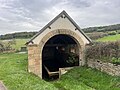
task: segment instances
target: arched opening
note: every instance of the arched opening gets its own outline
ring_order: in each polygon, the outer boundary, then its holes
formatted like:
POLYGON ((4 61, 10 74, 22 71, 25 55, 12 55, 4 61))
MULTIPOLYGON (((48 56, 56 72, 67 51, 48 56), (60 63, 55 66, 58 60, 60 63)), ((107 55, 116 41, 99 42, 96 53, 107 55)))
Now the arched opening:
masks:
MULTIPOLYGON (((79 58, 80 58, 79 54, 79 50, 78 45, 74 39, 74 38, 68 35, 62 34, 58 34, 60 35, 56 35, 49 39, 45 44, 42 51, 42 78, 45 79, 47 78, 48 80, 49 76, 49 72, 48 74, 49 70, 51 72, 55 72, 59 71, 59 68, 63 68, 68 67, 78 66, 79 64, 79 58)), ((58 77, 58 75, 54 75, 57 77, 58 77)))

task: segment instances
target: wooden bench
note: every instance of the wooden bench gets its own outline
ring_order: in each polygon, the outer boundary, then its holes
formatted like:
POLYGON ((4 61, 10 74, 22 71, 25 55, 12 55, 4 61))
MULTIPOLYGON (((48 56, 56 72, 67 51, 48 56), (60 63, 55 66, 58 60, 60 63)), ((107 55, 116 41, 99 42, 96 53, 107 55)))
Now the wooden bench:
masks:
POLYGON ((47 72, 49 76, 49 77, 57 75, 59 75, 59 71, 51 72, 44 64, 44 67, 47 72))

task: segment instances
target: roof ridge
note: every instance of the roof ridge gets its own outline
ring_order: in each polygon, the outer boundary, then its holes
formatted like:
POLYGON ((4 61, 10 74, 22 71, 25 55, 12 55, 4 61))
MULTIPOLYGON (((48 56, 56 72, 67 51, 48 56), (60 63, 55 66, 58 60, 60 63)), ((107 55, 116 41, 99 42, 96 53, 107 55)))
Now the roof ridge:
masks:
POLYGON ((46 25, 40 30, 39 31, 39 32, 32 37, 26 44, 30 44, 28 43, 32 42, 33 38, 34 39, 40 34, 47 28, 49 28, 49 26, 55 22, 59 17, 62 17, 60 16, 64 14, 76 28, 76 30, 79 30, 86 38, 89 42, 92 42, 90 38, 83 32, 73 19, 67 14, 65 10, 64 10, 54 18, 46 25))

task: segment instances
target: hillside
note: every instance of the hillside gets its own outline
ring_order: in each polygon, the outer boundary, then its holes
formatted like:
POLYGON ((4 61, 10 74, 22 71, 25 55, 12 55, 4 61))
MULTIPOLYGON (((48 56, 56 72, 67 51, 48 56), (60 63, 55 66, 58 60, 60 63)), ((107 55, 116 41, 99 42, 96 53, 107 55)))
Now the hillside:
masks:
POLYGON ((68 72, 69 73, 64 74, 60 79, 53 81, 49 81, 49 82, 42 80, 38 77, 32 74, 33 73, 28 73, 27 68, 27 54, 9 53, 11 54, 0 54, 0 80, 2 80, 8 89, 9 90, 120 90, 120 77, 116 77, 108 75, 97 70, 85 67, 76 67, 68 72))
POLYGON ((0 54, 0 80, 2 80, 7 88, 9 89, 7 90, 57 90, 57 88, 53 87, 55 86, 51 84, 42 80, 40 80, 40 78, 35 76, 35 75, 28 73, 27 68, 27 54, 14 54, 10 53, 12 54, 0 54))
MULTIPOLYGON (((91 27, 82 29, 92 40, 96 42, 97 41, 103 42, 110 41, 115 41, 120 40, 120 24, 116 24, 116 25, 103 26, 99 27, 91 27)), ((15 50, 16 51, 20 51, 20 48, 26 45, 24 44, 33 36, 38 32, 18 32, 20 33, 16 33, 1 35, 0 38, 0 43, 6 50, 6 48, 11 49, 11 48, 15 50)), ((2 49, 4 48, 0 46, 1 51, 2 49)))
POLYGON ((13 39, 21 39, 22 38, 23 39, 30 38, 36 34, 38 32, 17 32, 19 33, 14 33, 2 35, 0 36, 0 40, 13 39))
POLYGON ((113 31, 120 31, 120 24, 116 24, 114 25, 104 26, 94 27, 90 27, 82 29, 83 31, 87 33, 96 32, 100 32, 113 31))
POLYGON ((110 36, 105 36, 96 40, 97 41, 103 42, 114 41, 120 41, 120 34, 115 34, 117 35, 110 35, 112 36, 108 35, 110 36))
MULTIPOLYGON (((83 28, 82 30, 86 33, 99 32, 113 31, 117 31, 120 32, 120 24, 116 24, 114 25, 105 26, 93 27, 83 28)), ((2 35, 0 36, 0 40, 11 39, 16 39, 25 38, 23 39, 27 38, 30 38, 38 32, 17 32, 19 33, 14 33, 2 35)))
POLYGON ((22 39, 10 39, 10 40, 0 40, 0 43, 2 46, 0 46, 0 49, 2 49, 2 48, 7 48, 7 47, 12 48, 13 50, 15 50, 15 51, 20 51, 21 50, 21 47, 25 47, 26 46, 25 44, 29 39, 24 39, 22 38, 22 39), (3 47, 2 47, 3 46, 3 47))

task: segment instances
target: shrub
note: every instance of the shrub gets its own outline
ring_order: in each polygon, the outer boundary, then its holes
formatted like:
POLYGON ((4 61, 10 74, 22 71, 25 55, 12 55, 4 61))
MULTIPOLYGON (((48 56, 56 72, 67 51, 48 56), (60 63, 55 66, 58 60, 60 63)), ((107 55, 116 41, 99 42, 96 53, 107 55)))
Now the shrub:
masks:
POLYGON ((66 61, 67 65, 70 66, 75 66, 79 64, 79 62, 78 55, 74 54, 75 53, 70 53, 67 60, 66 61))
POLYGON ((90 33, 86 34, 92 39, 95 40, 99 38, 101 38, 108 35, 107 33, 99 32, 92 32, 94 33, 90 33))
POLYGON ((109 33, 107 34, 109 35, 116 35, 116 32, 111 32, 109 33))
POLYGON ((106 42, 102 43, 104 42, 100 43, 101 42, 97 43, 96 43, 92 46, 86 49, 86 59, 94 59, 94 60, 98 59, 103 61, 112 62, 112 59, 113 57, 118 60, 120 56, 120 42, 118 41, 114 42, 112 42, 104 43, 106 42))
POLYGON ((117 59, 113 57, 112 59, 112 63, 118 65, 120 65, 120 58, 117 59))
POLYGON ((13 44, 15 44, 15 41, 7 41, 3 42, 0 42, 0 53, 4 52, 8 52, 12 51, 13 53, 14 49, 12 47, 13 44))

